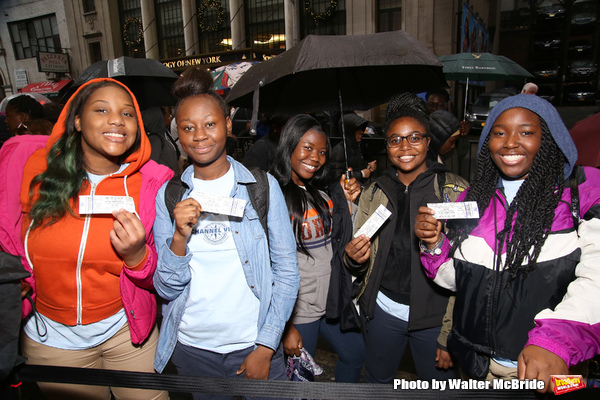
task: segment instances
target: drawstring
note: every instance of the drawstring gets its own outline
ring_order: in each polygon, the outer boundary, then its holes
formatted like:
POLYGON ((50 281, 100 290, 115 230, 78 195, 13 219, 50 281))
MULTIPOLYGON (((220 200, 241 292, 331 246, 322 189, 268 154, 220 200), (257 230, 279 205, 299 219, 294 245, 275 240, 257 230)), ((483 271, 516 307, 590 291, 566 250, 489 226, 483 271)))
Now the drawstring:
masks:
POLYGON ((44 320, 39 316, 34 302, 29 292, 26 296, 26 298, 30 303, 32 307, 33 311, 33 317, 35 321, 36 329, 37 332, 40 337, 45 337, 47 334, 47 327, 44 320), (40 326, 43 327, 43 333, 41 332, 40 331, 40 326))
MULTIPOLYGON (((41 317, 38 317, 38 313, 34 302, 31 296, 31 294, 27 293, 26 298, 30 303, 32 307, 33 313, 33 317, 35 321, 36 329, 37 332, 40 337, 43 337, 47 335, 47 329, 46 325, 44 321, 41 317), (43 334, 40 330, 40 324, 43 328, 43 334)), ((32 220, 27 230, 24 241, 24 250, 26 258, 30 266, 33 274, 33 264, 29 256, 28 245, 28 239, 30 231, 34 221, 32 220)))
MULTIPOLYGON (((123 179, 124 184, 125 194, 128 198, 129 196, 127 185, 127 175, 124 175, 124 181, 123 179)), ((140 219, 141 219, 138 213, 137 214, 137 210, 134 209, 133 213, 140 219)), ((134 200, 134 204, 135 206, 135 202, 134 200)))

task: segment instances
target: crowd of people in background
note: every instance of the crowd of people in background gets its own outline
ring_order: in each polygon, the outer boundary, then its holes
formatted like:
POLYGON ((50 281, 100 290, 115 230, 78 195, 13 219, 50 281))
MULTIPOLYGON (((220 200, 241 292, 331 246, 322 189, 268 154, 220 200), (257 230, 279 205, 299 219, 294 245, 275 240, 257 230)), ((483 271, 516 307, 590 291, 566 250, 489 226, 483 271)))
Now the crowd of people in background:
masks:
MULTIPOLYGON (((528 82, 520 94, 506 98, 492 110, 479 139, 476 169, 468 183, 463 164, 470 145, 471 125, 449 112, 450 95, 443 89, 429 91, 423 99, 412 93, 398 93, 388 101, 383 129, 385 166, 361 143, 369 122, 354 112, 339 116, 340 141, 333 148, 326 128, 310 114, 262 116, 257 131, 261 134, 243 158, 236 155, 230 108, 212 88, 212 75, 201 67, 188 68, 174 84, 175 107, 141 109, 127 86, 107 77, 82 84, 64 106, 40 103, 25 94, 6 103, 6 137, 0 150, 2 158, 18 154, 21 161, 2 166, 1 174, 14 174, 13 203, 7 212, 18 219, 1 251, 22 256, 30 277, 22 281, 23 313, 21 352, 33 364, 163 373, 169 363, 181 375, 279 380, 289 379, 288 358, 315 356, 319 339, 325 340, 337 356, 335 382, 392 383, 409 345, 418 379, 538 379, 545 383, 543 391, 551 390, 550 375, 564 374, 600 353, 600 316, 592 299, 600 293, 600 174, 596 169, 574 165, 578 156, 571 137, 555 108, 535 94, 538 86, 528 82), (475 202, 480 217, 471 219, 438 219, 430 203, 475 202), (356 235, 382 205, 391 215, 375 233, 356 235)), ((168 392, 126 388, 39 383, 46 398, 125 399, 165 399, 168 392)), ((193 399, 217 398, 196 392, 193 399)))

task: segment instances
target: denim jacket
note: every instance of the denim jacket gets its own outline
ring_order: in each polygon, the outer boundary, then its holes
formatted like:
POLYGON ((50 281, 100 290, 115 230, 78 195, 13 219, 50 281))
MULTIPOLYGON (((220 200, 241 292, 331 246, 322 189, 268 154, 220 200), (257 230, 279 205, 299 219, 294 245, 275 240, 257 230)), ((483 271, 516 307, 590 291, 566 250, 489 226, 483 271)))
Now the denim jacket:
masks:
MULTIPOLYGON (((275 179, 270 174, 268 177, 270 188, 268 220, 269 243, 256 212, 252 206, 245 184, 255 182, 254 176, 242 165, 228 156, 229 161, 234 169, 235 183, 230 196, 247 201, 243 218, 230 217, 231 228, 248 285, 260 302, 258 322, 258 334, 255 343, 275 350, 278 346, 286 323, 290 316, 295 303, 299 285, 299 275, 296 254, 296 244, 283 194, 275 179)), ((163 308, 163 319, 156 351, 154 368, 161 373, 173 353, 178 337, 178 329, 189 293, 191 275, 189 265, 192 255, 187 249, 185 256, 177 256, 169 248, 176 226, 171 222, 164 200, 166 184, 159 190, 156 200, 156 209, 157 215, 153 229, 158 255, 158 263, 153 282, 158 293, 165 301, 163 308)), ((189 166, 180 178, 193 189, 193 166, 189 166)), ((184 198, 189 195, 190 189, 184 194, 184 198)))

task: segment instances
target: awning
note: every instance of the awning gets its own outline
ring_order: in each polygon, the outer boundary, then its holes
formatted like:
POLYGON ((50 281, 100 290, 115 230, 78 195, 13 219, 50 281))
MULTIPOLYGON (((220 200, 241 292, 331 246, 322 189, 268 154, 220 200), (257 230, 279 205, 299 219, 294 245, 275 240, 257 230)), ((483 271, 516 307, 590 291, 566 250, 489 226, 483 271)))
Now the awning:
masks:
POLYGON ((24 94, 25 92, 47 94, 54 93, 58 94, 62 89, 69 85, 74 81, 71 80, 62 80, 55 82, 47 82, 33 83, 26 86, 19 91, 24 94))

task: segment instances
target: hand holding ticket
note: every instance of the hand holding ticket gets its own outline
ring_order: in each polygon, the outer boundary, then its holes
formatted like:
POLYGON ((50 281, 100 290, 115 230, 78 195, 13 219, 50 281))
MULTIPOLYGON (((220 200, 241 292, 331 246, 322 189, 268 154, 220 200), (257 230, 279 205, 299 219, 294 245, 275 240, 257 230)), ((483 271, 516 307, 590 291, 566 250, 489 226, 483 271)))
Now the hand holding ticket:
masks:
POLYGON ((382 205, 380 205, 364 224, 355 234, 354 237, 355 238, 363 234, 369 238, 371 238, 389 217, 391 213, 387 208, 382 205))
POLYGON ((434 217, 439 220, 456 219, 468 219, 479 218, 479 212, 477 204, 475 201, 467 201, 469 202, 428 203, 427 207, 431 208, 435 212, 434 217))
POLYGON ((208 212, 216 214, 228 215, 238 217, 242 217, 244 213, 244 209, 246 204, 246 200, 239 199, 223 196, 197 191, 193 191, 190 196, 200 203, 203 212, 208 212))
POLYGON ((129 196, 118 196, 96 195, 93 196, 89 195, 79 195, 79 214, 83 215, 92 214, 111 214, 114 210, 124 209, 135 214, 136 212, 134 199, 129 196))

